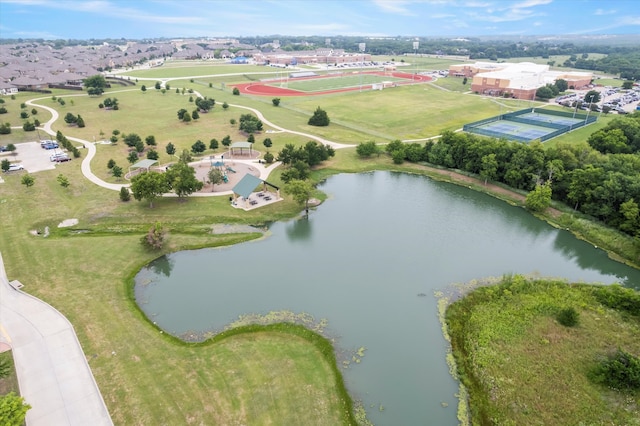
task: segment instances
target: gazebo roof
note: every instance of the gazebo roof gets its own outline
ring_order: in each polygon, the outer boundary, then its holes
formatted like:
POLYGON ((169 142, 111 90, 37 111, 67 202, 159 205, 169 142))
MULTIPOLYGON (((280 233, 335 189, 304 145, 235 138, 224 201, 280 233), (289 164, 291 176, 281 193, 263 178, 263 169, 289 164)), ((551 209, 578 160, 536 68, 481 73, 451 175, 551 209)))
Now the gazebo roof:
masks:
POLYGON ((250 148, 252 147, 252 143, 244 141, 240 142, 233 142, 230 146, 230 148, 250 148))
POLYGON ((130 169, 136 169, 143 168, 148 169, 159 161, 155 160, 147 159, 144 159, 130 166, 130 169))
POLYGON ((245 176, 233 187, 233 192, 245 198, 248 198, 256 187, 262 183, 263 183, 263 180, 253 175, 249 174, 245 174, 245 176))

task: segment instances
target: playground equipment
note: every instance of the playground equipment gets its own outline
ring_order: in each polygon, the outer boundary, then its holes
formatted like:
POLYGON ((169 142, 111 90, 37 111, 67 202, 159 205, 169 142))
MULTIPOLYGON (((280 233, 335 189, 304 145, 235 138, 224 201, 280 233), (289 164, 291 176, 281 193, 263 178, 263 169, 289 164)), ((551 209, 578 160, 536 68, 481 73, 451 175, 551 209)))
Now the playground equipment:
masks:
POLYGON ((236 173, 236 171, 232 168, 230 166, 226 166, 226 171, 233 172, 231 173, 236 173))

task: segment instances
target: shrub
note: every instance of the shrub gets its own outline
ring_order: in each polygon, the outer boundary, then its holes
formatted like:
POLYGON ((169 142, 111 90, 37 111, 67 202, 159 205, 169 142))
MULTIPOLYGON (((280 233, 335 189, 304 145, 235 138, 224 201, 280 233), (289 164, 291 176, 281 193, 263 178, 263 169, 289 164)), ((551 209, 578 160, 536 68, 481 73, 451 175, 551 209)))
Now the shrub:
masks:
POLYGON ((131 194, 127 187, 125 187, 123 186, 120 191, 119 196, 121 201, 126 202, 130 201, 131 197, 131 194))
POLYGON ((615 353, 600 361, 591 373, 591 379, 596 383, 608 386, 617 390, 635 390, 640 389, 640 359, 632 354, 628 353, 619 348, 615 353))
POLYGON ((238 88, 236 87, 234 87, 232 93, 232 94, 237 96, 240 95, 240 92, 238 88))
POLYGON ((269 164, 273 163, 274 159, 274 155, 269 152, 267 152, 264 156, 264 161, 268 164, 269 164))
POLYGON ((143 245, 150 249, 156 250, 160 250, 164 243, 165 232, 162 226, 159 222, 156 222, 149 230, 147 234, 142 237, 141 241, 143 245))
POLYGON ((569 327, 573 327, 577 325, 579 320, 579 314, 573 307, 569 307, 561 310, 556 317, 559 323, 564 326, 569 327))

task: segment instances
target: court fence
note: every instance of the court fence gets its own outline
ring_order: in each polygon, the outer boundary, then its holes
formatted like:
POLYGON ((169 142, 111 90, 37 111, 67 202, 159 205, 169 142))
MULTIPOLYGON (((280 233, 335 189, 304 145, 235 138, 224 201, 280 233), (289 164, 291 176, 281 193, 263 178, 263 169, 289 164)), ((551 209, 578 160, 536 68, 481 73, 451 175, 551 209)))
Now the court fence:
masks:
POLYGON ((559 111, 531 108, 521 110, 496 116, 463 125, 463 131, 480 135, 502 139, 513 140, 526 143, 536 140, 545 141, 592 123, 598 119, 595 115, 570 113, 563 111, 559 111), (551 129, 548 133, 533 139, 521 135, 482 128, 481 126, 491 123, 500 121, 527 124, 551 129), (521 116, 530 113, 534 113, 551 116, 569 118, 579 120, 571 124, 563 124, 526 118, 521 116))

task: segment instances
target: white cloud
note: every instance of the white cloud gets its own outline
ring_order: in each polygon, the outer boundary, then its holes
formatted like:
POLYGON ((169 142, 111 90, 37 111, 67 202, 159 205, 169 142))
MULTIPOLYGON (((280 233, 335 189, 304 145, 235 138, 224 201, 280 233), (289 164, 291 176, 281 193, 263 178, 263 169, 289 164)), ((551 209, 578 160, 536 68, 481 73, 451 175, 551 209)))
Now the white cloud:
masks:
POLYGON ((405 7, 408 3, 408 2, 401 0, 373 0, 373 3, 385 12, 389 13, 405 15, 409 15, 410 11, 405 7))
POLYGON ((594 15, 598 16, 609 15, 617 13, 617 11, 615 10, 611 10, 597 9, 596 11, 595 9, 594 15))

